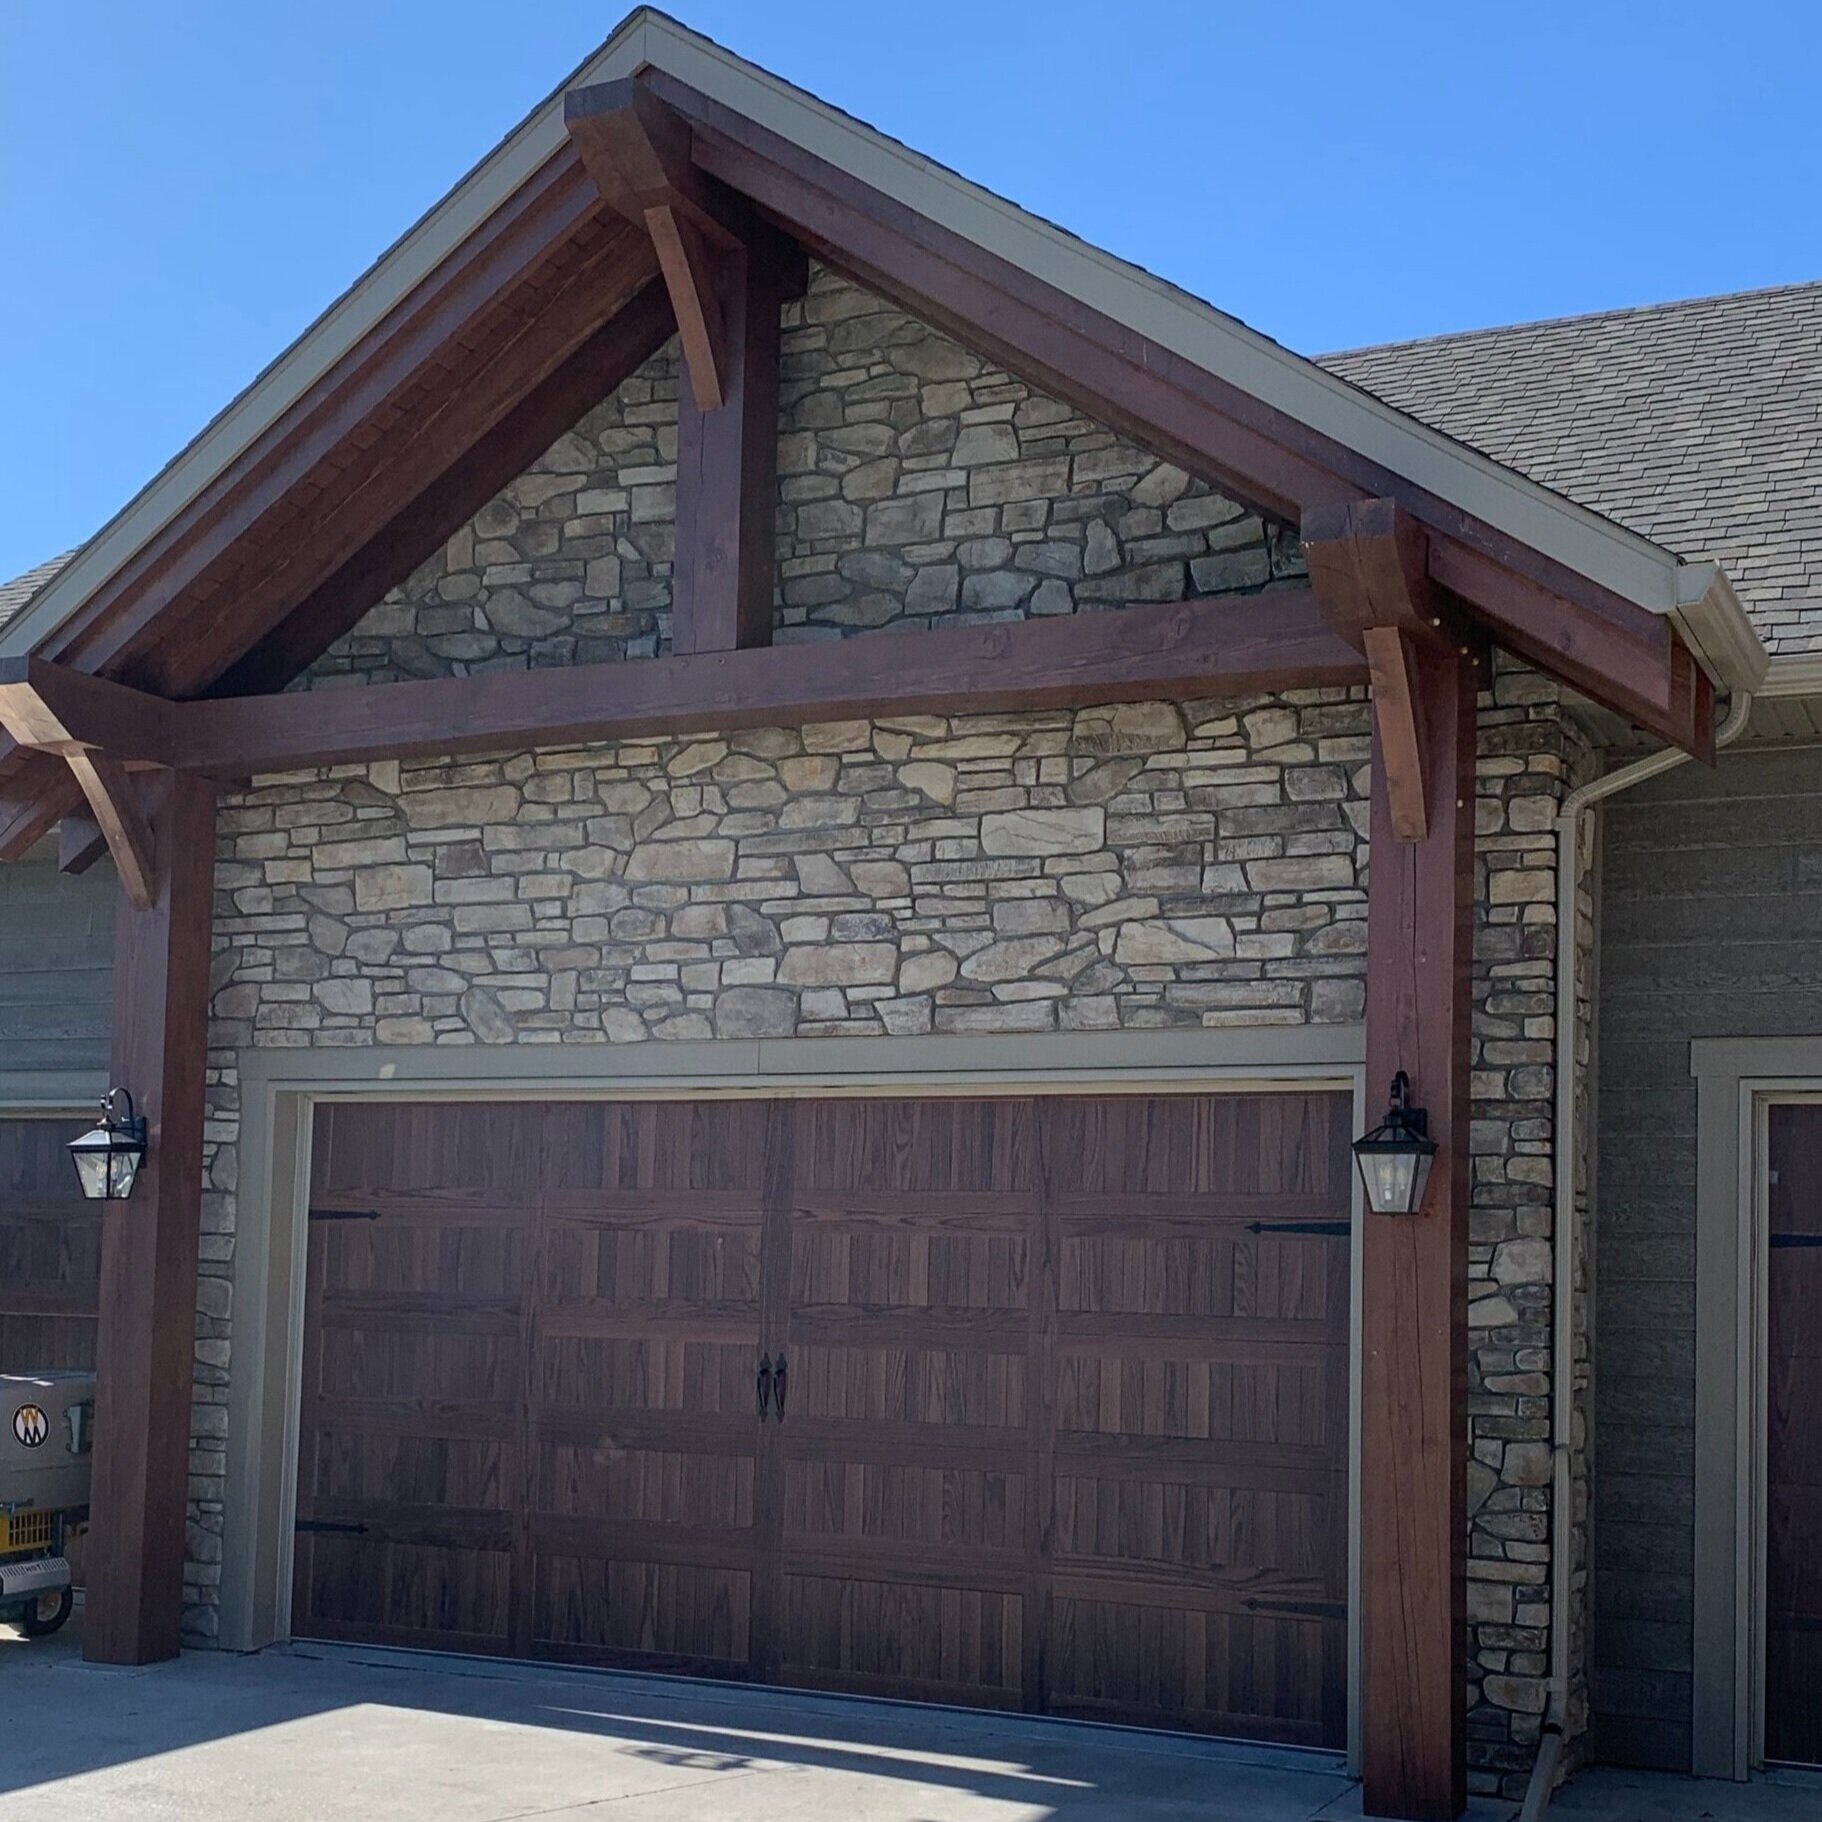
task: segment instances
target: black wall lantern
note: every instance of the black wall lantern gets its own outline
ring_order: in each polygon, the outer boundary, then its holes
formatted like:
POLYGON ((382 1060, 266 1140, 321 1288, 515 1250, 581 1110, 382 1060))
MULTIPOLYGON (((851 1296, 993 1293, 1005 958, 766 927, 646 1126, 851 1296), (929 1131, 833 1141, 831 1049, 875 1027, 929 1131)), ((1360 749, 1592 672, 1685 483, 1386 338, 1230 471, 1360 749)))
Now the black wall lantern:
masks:
POLYGON ((130 1197, 147 1150, 147 1122, 135 1113, 130 1092, 113 1088, 102 1101, 100 1123, 68 1144, 85 1199, 122 1200, 130 1197), (116 1112, 116 1102, 124 1102, 124 1113, 116 1112))
POLYGON ((1410 1083, 1405 1071, 1399 1070, 1391 1083, 1389 1107, 1383 1123, 1352 1143, 1370 1211, 1383 1214, 1414 1214, 1420 1209, 1438 1145, 1427 1135, 1427 1111, 1409 1105, 1410 1083))

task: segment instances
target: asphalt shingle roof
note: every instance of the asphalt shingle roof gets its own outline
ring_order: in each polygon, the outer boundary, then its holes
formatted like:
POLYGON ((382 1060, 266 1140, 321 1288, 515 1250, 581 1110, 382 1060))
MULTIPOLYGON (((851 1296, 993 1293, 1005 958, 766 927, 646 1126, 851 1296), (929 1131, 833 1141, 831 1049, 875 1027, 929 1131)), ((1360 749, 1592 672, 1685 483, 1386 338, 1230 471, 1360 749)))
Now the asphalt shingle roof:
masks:
POLYGON ((12 580, 0 583, 0 627, 4 627, 64 565, 75 552, 69 551, 46 561, 12 580))
POLYGON ((1455 335, 1324 356, 1319 364, 1509 466, 1683 555, 1720 559, 1772 655, 1822 652, 1822 284, 1808 284, 1455 335))

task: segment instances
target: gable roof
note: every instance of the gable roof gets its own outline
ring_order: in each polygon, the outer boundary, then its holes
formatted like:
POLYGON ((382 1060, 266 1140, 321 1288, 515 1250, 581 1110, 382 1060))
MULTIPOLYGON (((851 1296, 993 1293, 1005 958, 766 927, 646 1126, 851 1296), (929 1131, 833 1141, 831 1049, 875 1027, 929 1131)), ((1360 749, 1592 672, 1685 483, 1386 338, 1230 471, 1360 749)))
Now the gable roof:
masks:
POLYGON ((1706 554, 1722 561, 1768 650, 1778 656, 1822 652, 1822 284, 1806 284, 1486 330, 1321 356, 1321 365, 1573 499, 1684 555, 1706 554))
POLYGON ((96 592, 187 509, 421 284, 566 150, 562 96, 569 87, 655 72, 792 150, 852 177, 883 198, 1154 345, 1255 405, 1263 421, 1300 427, 1377 471, 1396 475, 1455 513, 1626 602, 1676 623, 1696 653, 1725 682, 1754 681, 1764 658, 1716 565, 1688 566, 1662 545, 1548 488, 1301 357, 1160 279, 1083 243, 653 11, 643 8, 408 234, 63 568, 0 633, 0 656, 46 648, 96 592))

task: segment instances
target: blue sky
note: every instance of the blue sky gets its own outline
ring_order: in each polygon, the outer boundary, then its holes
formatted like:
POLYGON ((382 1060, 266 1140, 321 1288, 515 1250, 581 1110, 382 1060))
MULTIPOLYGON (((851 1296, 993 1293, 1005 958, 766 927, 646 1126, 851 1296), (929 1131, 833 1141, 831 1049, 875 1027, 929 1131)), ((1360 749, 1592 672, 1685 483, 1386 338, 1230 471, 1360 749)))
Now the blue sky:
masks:
MULTIPOLYGON (((1822 165, 1814 122, 1822 8, 1767 0, 1651 5, 1604 0, 1385 5, 1076 0, 674 0, 684 21, 1046 216, 1169 277, 1303 352, 1822 276, 1822 165)), ((600 41, 626 10, 614 2, 462 0, 64 0, 19 0, 0 16, 0 578, 80 540, 96 527, 600 41)))

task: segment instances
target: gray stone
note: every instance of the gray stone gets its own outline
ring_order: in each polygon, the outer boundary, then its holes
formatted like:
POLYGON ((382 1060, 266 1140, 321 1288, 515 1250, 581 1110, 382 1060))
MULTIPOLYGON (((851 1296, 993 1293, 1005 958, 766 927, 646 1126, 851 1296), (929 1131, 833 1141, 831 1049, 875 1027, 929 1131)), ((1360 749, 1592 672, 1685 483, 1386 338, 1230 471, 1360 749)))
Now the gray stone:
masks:
POLYGON ((475 985, 462 995, 460 1005, 462 1017, 472 1031, 486 1044, 511 1044, 517 1035, 514 1020, 495 993, 486 986, 475 985))
POLYGON ((796 1029, 797 995, 783 989, 758 986, 735 986, 724 989, 716 998, 714 1014, 715 1034, 720 1037, 755 1037, 788 1036, 796 1029))
POLYGON ((732 878, 735 851, 733 842, 725 839, 672 840, 643 843, 634 848, 628 859, 626 876, 629 880, 691 883, 724 881, 732 878))

